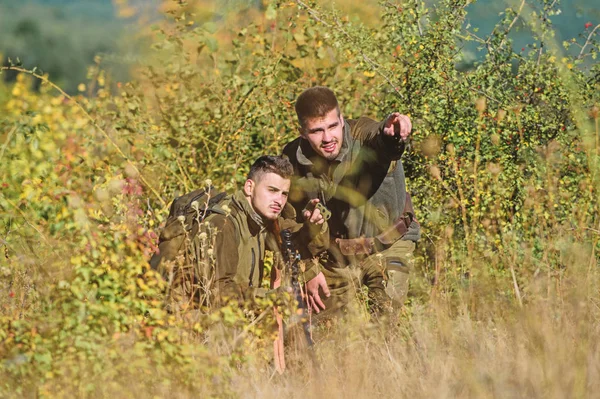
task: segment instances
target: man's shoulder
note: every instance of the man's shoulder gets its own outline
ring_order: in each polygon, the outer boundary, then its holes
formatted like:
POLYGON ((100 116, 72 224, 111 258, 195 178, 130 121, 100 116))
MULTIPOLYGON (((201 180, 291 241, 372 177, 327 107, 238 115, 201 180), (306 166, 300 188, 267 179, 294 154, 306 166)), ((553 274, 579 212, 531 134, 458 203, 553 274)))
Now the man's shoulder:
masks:
POLYGON ((301 137, 297 137, 297 138, 289 142, 285 145, 283 149, 282 154, 286 157, 292 162, 296 161, 297 155, 296 157, 297 150, 301 143, 301 137))
POLYGON ((228 195, 217 203, 212 205, 210 209, 210 214, 205 217, 204 221, 211 224, 213 227, 222 228, 227 225, 234 227, 238 224, 236 220, 240 218, 243 211, 235 204, 234 195, 228 195))
POLYGON ((359 119, 347 120, 348 125, 350 130, 349 135, 354 145, 361 146, 363 145, 365 141, 369 141, 375 137, 380 133, 381 129, 381 122, 376 121, 370 118, 362 115, 359 119))
POLYGON ((241 238, 243 229, 240 224, 239 216, 237 212, 233 212, 225 214, 214 214, 205 220, 210 226, 210 230, 214 237, 221 241, 233 242, 238 242, 241 238))
POLYGON ((357 119, 348 119, 347 121, 352 131, 355 131, 360 130, 366 127, 370 127, 374 125, 375 124, 379 124, 379 122, 378 122, 373 119, 369 117, 363 116, 362 116, 357 119))

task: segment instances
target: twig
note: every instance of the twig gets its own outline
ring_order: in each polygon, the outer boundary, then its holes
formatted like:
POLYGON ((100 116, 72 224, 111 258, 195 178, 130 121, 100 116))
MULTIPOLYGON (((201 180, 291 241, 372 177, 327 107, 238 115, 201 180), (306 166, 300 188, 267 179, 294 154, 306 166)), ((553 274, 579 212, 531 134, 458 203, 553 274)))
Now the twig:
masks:
MULTIPOLYGON (((520 16, 525 4, 525 0, 522 0, 519 9, 516 14, 514 18, 507 28, 504 33, 504 37, 498 46, 498 49, 502 47, 505 41, 508 34, 520 16)), ((489 42, 493 36, 492 34, 488 39, 489 42)))
MULTIPOLYGON (((486 40, 469 31, 465 32, 470 36, 472 36, 475 40, 476 41, 482 44, 489 44, 486 40)), ((462 39, 470 39, 466 36, 462 36, 464 35, 457 34, 457 38, 458 37, 462 39)))
MULTIPOLYGON (((400 92, 397 87, 397 85, 393 83, 390 77, 389 77, 381 71, 382 67, 365 54, 361 49, 361 46, 356 46, 359 48, 358 52, 362 57, 373 69, 378 74, 385 79, 387 83, 391 86, 396 94, 402 99, 404 99, 404 97, 400 92)), ((333 26, 329 23, 323 20, 319 15, 316 10, 311 8, 301 0, 295 0, 298 5, 305 8, 312 18, 324 25, 331 28, 333 26)), ((353 38, 347 31, 343 29, 340 22, 336 19, 335 21, 338 29, 350 42, 353 42, 353 38)))
POLYGON ((244 327, 242 332, 234 338, 232 346, 233 347, 235 348, 240 340, 245 336, 248 334, 249 330, 259 322, 272 310, 271 308, 267 308, 256 318, 249 324, 244 327))
POLYGON ((4 200, 20 214, 23 218, 26 223, 31 227, 39 234, 43 241, 51 247, 53 252, 56 254, 56 252, 45 235, 38 227, 28 220, 27 215, 15 204, 10 200, 4 196, 5 195, 0 194, 4 200))
POLYGON ((141 180, 151 191, 161 203, 164 207, 166 203, 158 193, 146 180, 138 168, 123 152, 117 144, 108 134, 104 129, 99 126, 95 118, 92 117, 79 102, 74 99, 57 85, 44 76, 38 74, 31 70, 16 66, 0 66, 0 71, 5 70, 11 70, 29 74, 54 88, 66 98, 74 103, 86 116, 90 121, 94 127, 98 129, 108 141, 127 162, 134 168, 141 180))
POLYGON ((502 102, 496 99, 489 96, 484 92, 473 87, 472 87, 468 89, 483 95, 485 97, 491 101, 493 101, 501 105, 502 103, 502 102))
POLYGON ((517 281, 516 274, 514 268, 514 261, 510 263, 510 269, 514 287, 515 293, 516 298, 520 307, 522 308, 523 306, 522 296, 521 295, 519 286, 517 281))
POLYGON ((0 162, 3 157, 5 151, 12 136, 16 130, 18 126, 14 126, 12 130, 8 133, 5 143, 4 143, 0 152, 0 162))
MULTIPOLYGON (((541 61, 541 57, 543 52, 545 33, 546 35, 546 30, 542 31, 542 36, 540 40, 540 47, 538 52, 538 56, 536 64, 539 67, 541 61)), ((544 12, 542 21, 544 22, 547 20, 548 16, 548 11, 551 10, 554 5, 557 1, 558 0, 554 0, 548 7, 544 7, 544 12)))
POLYGON ((581 50, 577 58, 577 59, 581 59, 583 57, 583 53, 585 49, 590 42, 592 36, 599 27, 600 29, 600 24, 598 24, 590 33, 587 38, 586 41, 581 49, 581 50))

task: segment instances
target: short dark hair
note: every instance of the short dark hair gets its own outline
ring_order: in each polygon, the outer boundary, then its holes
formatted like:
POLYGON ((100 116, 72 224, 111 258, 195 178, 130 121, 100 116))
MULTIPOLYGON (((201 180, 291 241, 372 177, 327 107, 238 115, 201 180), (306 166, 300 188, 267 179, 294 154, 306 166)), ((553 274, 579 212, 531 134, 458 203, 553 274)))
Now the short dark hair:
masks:
POLYGON ((335 108, 340 115, 339 105, 336 97, 332 90, 323 86, 315 86, 302 92, 297 99, 295 106, 296 113, 301 127, 305 127, 308 119, 323 117, 335 108))
POLYGON ((281 156, 276 156, 266 155, 258 158, 252 165, 248 174, 247 178, 256 181, 265 173, 274 173, 286 179, 290 179, 293 174, 293 168, 289 160, 281 156))

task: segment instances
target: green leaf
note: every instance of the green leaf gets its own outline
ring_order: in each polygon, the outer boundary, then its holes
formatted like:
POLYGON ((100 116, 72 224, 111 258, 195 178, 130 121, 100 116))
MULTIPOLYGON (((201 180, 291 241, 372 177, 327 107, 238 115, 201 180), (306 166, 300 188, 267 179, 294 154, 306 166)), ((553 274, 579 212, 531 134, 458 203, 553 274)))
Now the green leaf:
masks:
POLYGON ((277 12, 275 8, 272 4, 270 4, 265 12, 265 18, 268 20, 272 20, 276 19, 277 15, 277 12))
POLYGON ((204 23, 202 27, 203 27, 203 29, 212 34, 214 34, 218 29, 218 28, 217 24, 211 21, 204 23))
POLYGON ((210 51, 212 53, 216 52, 218 49, 218 44, 217 40, 213 37, 207 37, 203 40, 210 51))

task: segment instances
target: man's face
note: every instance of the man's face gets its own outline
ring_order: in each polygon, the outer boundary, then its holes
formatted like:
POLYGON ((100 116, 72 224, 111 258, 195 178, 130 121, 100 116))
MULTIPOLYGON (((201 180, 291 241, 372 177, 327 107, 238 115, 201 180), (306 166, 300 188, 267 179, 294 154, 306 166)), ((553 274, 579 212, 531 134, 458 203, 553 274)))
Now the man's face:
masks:
POLYGON ((339 154, 343 141, 343 134, 344 120, 342 115, 338 113, 338 109, 333 109, 323 117, 311 118, 307 120, 304 128, 301 128, 301 136, 308 141, 315 152, 320 156, 330 161, 335 159, 339 154))
POLYGON ((263 218, 269 220, 273 220, 277 219, 284 207, 287 201, 291 182, 290 180, 282 177, 275 173, 270 172, 259 175, 256 181, 248 179, 244 186, 244 191, 250 203, 255 211, 263 218))

